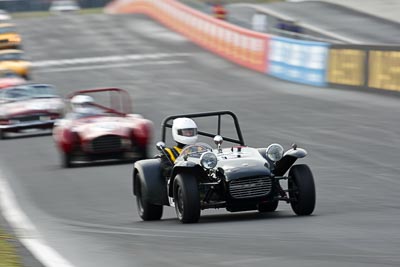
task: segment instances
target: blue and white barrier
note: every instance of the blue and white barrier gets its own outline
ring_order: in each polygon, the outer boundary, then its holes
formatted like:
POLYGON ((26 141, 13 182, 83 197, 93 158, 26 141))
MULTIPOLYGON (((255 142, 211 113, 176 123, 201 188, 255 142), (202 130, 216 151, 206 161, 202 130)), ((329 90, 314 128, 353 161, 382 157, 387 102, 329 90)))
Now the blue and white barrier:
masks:
POLYGON ((317 86, 327 86, 326 73, 328 58, 329 44, 320 42, 311 42, 281 37, 276 37, 272 36, 270 40, 269 61, 269 68, 267 73, 278 78, 300 83, 302 83, 317 86))

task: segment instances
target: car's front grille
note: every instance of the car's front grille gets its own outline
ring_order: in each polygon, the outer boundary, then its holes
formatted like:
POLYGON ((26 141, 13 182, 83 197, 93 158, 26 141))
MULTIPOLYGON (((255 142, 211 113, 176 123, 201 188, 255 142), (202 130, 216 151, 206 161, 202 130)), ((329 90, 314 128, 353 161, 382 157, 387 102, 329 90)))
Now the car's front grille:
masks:
POLYGON ((46 121, 59 117, 59 115, 57 114, 34 114, 30 115, 21 115, 10 117, 9 120, 14 121, 17 123, 23 122, 27 122, 46 121))
POLYGON ((121 139, 119 136, 115 135, 104 135, 106 136, 101 136, 92 140, 91 145, 92 151, 95 152, 108 152, 117 150, 121 149, 122 145, 121 139))
POLYGON ((12 118, 12 120, 18 120, 20 122, 25 122, 36 121, 40 120, 41 115, 29 115, 25 116, 17 116, 12 118))
POLYGON ((229 192, 232 197, 238 199, 249 198, 260 197, 268 195, 271 191, 272 187, 272 181, 271 177, 245 177, 247 178, 242 178, 235 180, 229 181, 229 192))
POLYGON ((35 115, 33 115, 31 116, 17 117, 13 119, 20 121, 21 122, 33 121, 37 121, 39 120, 39 116, 35 115))

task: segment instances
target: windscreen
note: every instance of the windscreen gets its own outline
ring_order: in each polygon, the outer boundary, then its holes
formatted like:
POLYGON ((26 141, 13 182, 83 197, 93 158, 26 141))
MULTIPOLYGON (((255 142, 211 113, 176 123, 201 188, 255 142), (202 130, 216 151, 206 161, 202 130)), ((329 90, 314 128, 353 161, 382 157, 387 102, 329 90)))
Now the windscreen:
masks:
POLYGON ((15 27, 11 26, 6 26, 8 27, 0 27, 0 34, 9 33, 15 33, 16 31, 15 27))
POLYGON ((24 60, 23 55, 22 53, 8 53, 6 54, 0 54, 0 61, 17 60, 24 60))
POLYGON ((193 145, 189 145, 185 147, 184 147, 179 157, 177 158, 179 159, 183 157, 189 157, 196 158, 200 158, 203 153, 210 151, 212 151, 212 147, 207 144, 203 143, 197 143, 193 145))
POLYGON ((37 98, 57 97, 56 89, 53 86, 47 85, 33 85, 29 87, 29 89, 31 92, 32 97, 37 98))
POLYGON ((17 101, 24 100, 31 97, 31 94, 29 90, 26 89, 28 88, 11 88, 13 89, 8 89, 3 92, 2 98, 7 101, 17 101))

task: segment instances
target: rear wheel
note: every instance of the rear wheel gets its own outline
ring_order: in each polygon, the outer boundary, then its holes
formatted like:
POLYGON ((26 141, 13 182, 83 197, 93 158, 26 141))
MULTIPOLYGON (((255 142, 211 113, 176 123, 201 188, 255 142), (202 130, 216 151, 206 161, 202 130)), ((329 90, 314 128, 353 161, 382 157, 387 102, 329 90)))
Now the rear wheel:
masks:
POLYGON ((148 157, 148 153, 147 148, 140 148, 139 150, 138 148, 139 159, 147 159, 148 157))
POLYGON ((144 187, 140 177, 138 173, 136 176, 136 181, 135 185, 136 189, 136 197, 137 207, 139 215, 144 221, 159 220, 161 219, 163 212, 163 206, 161 205, 155 205, 151 203, 147 200, 146 191, 144 187))
POLYGON ((32 80, 32 79, 31 75, 27 74, 24 74, 22 77, 26 80, 32 80))
POLYGON ((135 156, 135 161, 137 160, 148 159, 148 151, 147 146, 141 147, 143 146, 140 146, 135 143, 133 143, 131 150, 132 154, 133 152, 135 156))
POLYGON ((197 179, 193 175, 187 174, 178 174, 174 181, 173 188, 175 207, 176 213, 179 220, 183 223, 194 223, 198 222, 200 215, 200 199, 199 195, 197 179))
POLYGON ((279 203, 280 202, 276 200, 276 201, 269 202, 265 203, 260 203, 258 206, 258 211, 261 212, 274 212, 277 208, 279 203))
POLYGON ((309 167, 303 164, 304 165, 295 165, 290 169, 289 176, 291 177, 288 182, 289 195, 291 199, 291 206, 294 212, 298 215, 310 215, 314 211, 316 200, 316 196, 314 180, 312 173, 309 167))
POLYGON ((0 128, 0 140, 1 140, 5 139, 5 134, 0 128))

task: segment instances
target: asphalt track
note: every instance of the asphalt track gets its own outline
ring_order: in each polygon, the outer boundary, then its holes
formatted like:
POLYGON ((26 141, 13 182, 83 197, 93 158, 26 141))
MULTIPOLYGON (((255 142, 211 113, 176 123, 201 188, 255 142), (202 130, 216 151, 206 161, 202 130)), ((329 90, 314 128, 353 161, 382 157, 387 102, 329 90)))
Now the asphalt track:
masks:
MULTIPOLYGON (((251 5, 261 7, 286 16, 303 24, 310 25, 320 31, 339 36, 343 39, 355 44, 378 45, 397 45, 400 41, 400 31, 397 23, 341 6, 329 3, 317 1, 307 1, 303 2, 281 2, 266 4, 251 5)), ((232 20, 245 27, 251 28, 251 19, 256 10, 241 3, 240 5, 234 4, 228 5, 228 12, 232 20)))
MULTIPOLYGON (((230 213, 223 210, 208 210, 203 212, 199 223, 187 225, 179 223, 172 208, 166 208, 162 221, 142 222, 137 214, 135 201, 131 193, 132 164, 123 164, 64 169, 60 167, 59 155, 49 135, 28 135, 21 138, 10 138, 0 142, 0 165, 22 208, 48 243, 75 266, 131 266, 186 266, 347 266, 400 266, 400 184, 398 155, 400 146, 400 106, 398 97, 386 94, 302 86, 277 80, 239 67, 208 53, 145 17, 132 15, 116 16, 99 15, 52 17, 17 21, 28 54, 37 65, 33 74, 35 81, 56 84, 63 95, 77 89, 109 86, 125 88, 132 94, 134 110, 155 122, 154 142, 160 138, 160 123, 165 116, 178 113, 228 109, 234 111, 239 118, 246 143, 250 146, 263 147, 273 142, 279 142, 287 149, 294 141, 309 152, 309 156, 298 163, 307 163, 314 173, 317 191, 317 207, 313 216, 297 217, 286 203, 281 203, 274 214, 262 215, 255 212, 230 213), (93 63, 93 58, 116 56, 111 62, 93 63), (124 55, 138 55, 135 60, 124 55), (149 60, 148 54, 159 54, 149 60)), ((204 127, 211 127, 210 123, 204 123, 204 127)))

